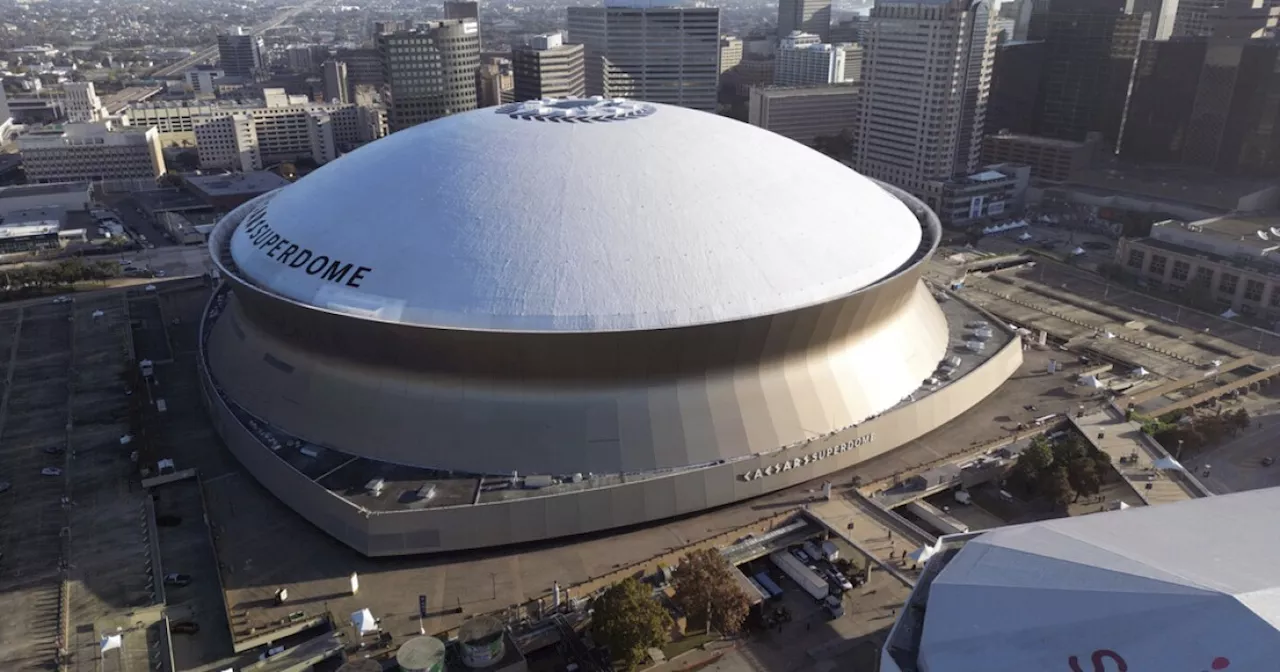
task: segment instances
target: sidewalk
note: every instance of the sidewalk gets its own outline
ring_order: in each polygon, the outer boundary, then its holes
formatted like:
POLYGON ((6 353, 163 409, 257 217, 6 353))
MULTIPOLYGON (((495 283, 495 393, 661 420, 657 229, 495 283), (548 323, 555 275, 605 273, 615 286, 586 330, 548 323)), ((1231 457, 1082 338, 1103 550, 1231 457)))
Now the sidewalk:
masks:
POLYGON ((1146 503, 1150 505, 1195 499, 1197 495, 1185 488, 1181 482, 1171 479, 1161 471, 1154 468, 1154 464, 1161 456, 1142 439, 1140 424, 1117 417, 1115 410, 1109 410, 1079 418, 1072 417, 1072 422, 1095 447, 1111 456, 1113 465, 1146 503), (1123 456, 1126 460, 1132 455, 1137 455, 1137 461, 1122 465, 1120 461, 1123 456))

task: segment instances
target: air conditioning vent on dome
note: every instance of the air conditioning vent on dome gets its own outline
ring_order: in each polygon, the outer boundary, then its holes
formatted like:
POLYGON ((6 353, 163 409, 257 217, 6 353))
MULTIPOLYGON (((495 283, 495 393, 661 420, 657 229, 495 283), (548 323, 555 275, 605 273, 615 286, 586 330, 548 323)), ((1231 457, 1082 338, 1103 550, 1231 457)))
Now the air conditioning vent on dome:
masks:
POLYGON ((650 116, 657 111, 655 107, 649 104, 621 99, 608 99, 597 97, 585 99, 546 99, 510 104, 498 107, 496 113, 505 115, 514 120, 560 123, 583 123, 614 122, 650 116))

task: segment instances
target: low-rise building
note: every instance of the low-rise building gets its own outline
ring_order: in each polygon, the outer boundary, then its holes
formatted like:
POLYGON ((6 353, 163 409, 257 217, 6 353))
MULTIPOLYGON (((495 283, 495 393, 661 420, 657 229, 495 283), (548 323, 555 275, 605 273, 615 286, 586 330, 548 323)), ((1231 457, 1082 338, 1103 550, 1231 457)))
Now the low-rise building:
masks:
POLYGON ((1122 239, 1117 247, 1116 263, 1122 271, 1150 288, 1182 294, 1193 304, 1210 304, 1242 314, 1263 316, 1270 321, 1280 321, 1280 215, 1228 215, 1191 222, 1168 220, 1154 224, 1148 236, 1122 239))
POLYGON ((0 188, 0 216, 13 212, 31 210, 46 207, 59 207, 69 211, 87 211, 91 205, 90 182, 65 182, 61 183, 22 185, 0 188))
POLYGON ((273 172, 266 171, 214 175, 191 175, 183 177, 187 188, 215 210, 229 211, 258 196, 289 184, 287 180, 273 172))
POLYGON ((851 131, 856 122, 858 99, 858 87, 851 85, 824 85, 799 87, 751 87, 749 95, 748 123, 766 129, 807 145, 812 145, 816 138, 839 136, 842 132, 851 131))
POLYGON ((984 136, 982 157, 983 163, 1016 163, 1029 165, 1032 178, 1056 182, 1065 182, 1075 174, 1088 168, 1101 141, 1101 134, 1093 133, 1084 143, 1059 139, 1002 132, 997 134, 984 136))
POLYGON ((944 226, 953 227, 963 227, 975 224, 1007 219, 1021 212, 1025 206, 1026 191, 1030 180, 1030 168, 1024 165, 1012 164, 997 164, 987 166, 978 172, 964 177, 941 181, 928 181, 925 185, 925 200, 936 213, 944 226))
POLYGON ((159 178, 166 170, 157 129, 153 127, 120 126, 110 121, 73 124, 30 132, 20 137, 18 141, 28 181, 34 183, 126 179, 159 178))

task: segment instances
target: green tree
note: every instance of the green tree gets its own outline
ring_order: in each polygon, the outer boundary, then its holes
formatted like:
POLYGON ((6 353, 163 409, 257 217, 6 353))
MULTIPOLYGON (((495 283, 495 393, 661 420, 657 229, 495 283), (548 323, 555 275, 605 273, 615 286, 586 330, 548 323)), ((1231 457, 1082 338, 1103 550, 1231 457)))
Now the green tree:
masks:
POLYGON ((1034 492, 1038 490, 1038 484, 1042 479, 1042 475, 1054 464, 1054 453, 1049 441, 1044 436, 1036 436, 1032 440, 1030 445, 1020 453, 1012 474, 1014 481, 1021 484, 1029 492, 1034 492))
POLYGON ((1065 511, 1074 498, 1074 494, 1066 466, 1054 469, 1044 481, 1043 494, 1054 506, 1058 511, 1065 511))
POLYGON ((672 619, 665 609, 653 598, 652 591, 632 576, 608 588, 593 604, 592 633, 595 641, 608 647, 613 657, 623 662, 629 671, 644 661, 647 648, 663 646, 669 639, 669 632, 672 626, 672 619))
POLYGON ((1067 469, 1070 487, 1075 491, 1077 500, 1080 495, 1097 495, 1101 489, 1101 480, 1097 472, 1095 461, 1088 456, 1081 456, 1068 462, 1067 469))
POLYGON ((735 634, 742 628, 751 604, 733 576, 734 568, 718 550, 708 548, 691 552, 684 557, 674 573, 674 601, 692 622, 707 623, 718 632, 725 634, 735 634))

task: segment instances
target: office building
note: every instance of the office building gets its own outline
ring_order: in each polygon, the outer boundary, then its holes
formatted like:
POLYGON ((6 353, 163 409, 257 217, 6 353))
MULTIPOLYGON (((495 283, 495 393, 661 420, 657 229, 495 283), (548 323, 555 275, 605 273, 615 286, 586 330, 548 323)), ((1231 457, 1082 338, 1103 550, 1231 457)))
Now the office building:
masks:
POLYGON ((733 69, 743 60, 744 50, 743 41, 739 38, 725 35, 720 37, 720 60, 719 71, 722 75, 726 72, 733 69))
POLYGON ((252 81, 264 69, 263 42, 260 38, 237 28, 233 33, 217 35, 217 44, 219 56, 219 65, 227 76, 252 81))
POLYGON ((837 83, 845 83, 861 82, 862 77, 862 66, 864 58, 864 51, 861 44, 849 43, 835 45, 844 52, 843 61, 843 73, 837 73, 837 83))
POLYGON ((455 20, 469 19, 478 21, 479 16, 478 11, 478 2, 470 1, 464 1, 446 0, 444 3, 444 18, 447 20, 455 20))
POLYGON ((780 40, 776 58, 773 83, 777 86, 810 86, 845 82, 846 50, 841 46, 820 43, 818 36, 799 32, 794 32, 780 40))
POLYGON ((1141 163, 1177 164, 1208 169, 1220 174, 1280 178, 1280 45, 1270 40, 1242 40, 1199 37, 1144 43, 1139 57, 1120 146, 1120 156, 1126 160, 1141 163))
POLYGON ((1030 167, 1025 165, 999 164, 984 167, 972 174, 932 181, 926 185, 927 201, 937 204, 932 207, 944 227, 964 228, 976 224, 1007 219, 1021 212, 1025 204, 1025 197, 1030 178, 1030 167))
POLYGON ((1046 55, 1046 46, 1045 42, 1011 41, 998 44, 995 52, 985 126, 988 135, 1006 131, 1017 134, 1032 134, 1035 130, 1035 117, 1046 55))
POLYGON ((385 74, 381 58, 376 48, 366 49, 344 49, 337 49, 332 60, 344 62, 347 68, 348 90, 349 94, 353 96, 356 89, 361 86, 369 86, 376 90, 382 88, 385 84, 385 74))
POLYGON ((1050 0, 1044 12, 1032 16, 1030 39, 1046 42, 1033 134, 1082 142, 1089 132, 1099 131, 1107 145, 1114 147, 1118 138, 1139 43, 1144 38, 1151 19, 1150 14, 1134 14, 1132 0, 1050 0))
POLYGON ((186 84, 197 98, 208 98, 215 97, 217 92, 216 83, 226 75, 225 71, 218 67, 205 65, 198 65, 184 73, 186 84))
POLYGON ((92 82, 67 82, 62 85, 65 98, 64 105, 68 121, 72 123, 85 123, 98 121, 106 116, 106 112, 92 82))
POLYGON ((856 43, 860 44, 863 40, 863 32, 868 21, 868 17, 856 15, 833 25, 830 30, 829 41, 836 44, 847 43, 856 43))
POLYGON ((826 42, 830 36, 832 9, 830 0, 779 0, 777 34, 779 38, 783 38, 796 31, 817 35, 820 42, 826 42))
POLYGON ((1029 166, 1031 178, 1056 182, 1065 182, 1081 171, 1089 168, 1101 144, 1100 134, 1094 133, 1084 142, 1078 142, 1006 132, 985 135, 983 142, 982 162, 986 164, 1020 164, 1029 166))
POLYGON ((329 49, 322 45, 292 45, 285 48, 285 64, 293 73, 310 74, 316 72, 329 57, 329 49))
POLYGON ((796 486, 888 453, 967 411, 1001 385, 1022 365, 1022 339, 996 319, 982 353, 954 348, 981 313, 955 300, 941 308, 921 280, 943 234, 933 213, 906 192, 874 182, 798 143, 725 117, 668 105, 597 99, 511 105, 462 113, 399 132, 230 212, 209 235, 211 258, 223 281, 203 314, 198 359, 201 392, 216 431, 247 472, 297 514, 367 557, 436 553, 571 537, 682 516, 796 486), (949 382, 921 386, 936 374, 949 382))
POLYGON ((532 36, 528 44, 513 50, 511 61, 515 102, 549 98, 582 98, 585 94, 585 73, 584 46, 579 44, 564 44, 560 33, 532 36))
POLYGON ((477 108, 476 73, 480 65, 479 27, 474 19, 419 22, 414 29, 377 36, 377 44, 390 97, 389 123, 392 133, 429 120, 477 108))
POLYGON ((857 133, 855 165, 859 172, 923 196, 927 182, 975 173, 980 155, 994 47, 988 0, 950 0, 928 4, 911 1, 888 0, 880 2, 872 9, 863 46, 862 106, 857 133))
POLYGON ((158 133, 155 128, 119 126, 113 120, 84 123, 70 123, 63 126, 33 131, 19 137, 18 143, 28 181, 34 183, 113 180, 118 179, 154 179, 164 175, 166 168, 158 133))
POLYGON ((348 87, 349 83, 347 67, 343 61, 329 60, 322 63, 322 77, 325 101, 344 103, 352 102, 348 87))
POLYGON ((568 7, 568 42, 584 46, 586 94, 671 104, 712 112, 716 110, 719 75, 719 8, 666 6, 652 0, 608 0, 603 7, 568 7))
POLYGON ((512 63, 510 59, 497 56, 486 56, 476 75, 477 97, 477 107, 490 107, 507 102, 513 102, 514 82, 512 63))
POLYGON ((748 123, 773 132, 801 143, 812 146, 817 138, 852 134, 856 124, 859 87, 849 84, 801 87, 751 87, 749 94, 748 123))
POLYGON ((1200 308, 1212 308, 1218 312, 1228 309, 1241 314, 1261 317, 1272 324, 1280 320, 1280 265, 1275 252, 1280 244, 1280 218, 1273 215, 1250 215, 1238 214, 1188 222, 1172 220, 1154 223, 1148 236, 1121 239, 1114 261, 1123 272, 1151 287, 1180 294, 1200 308))

